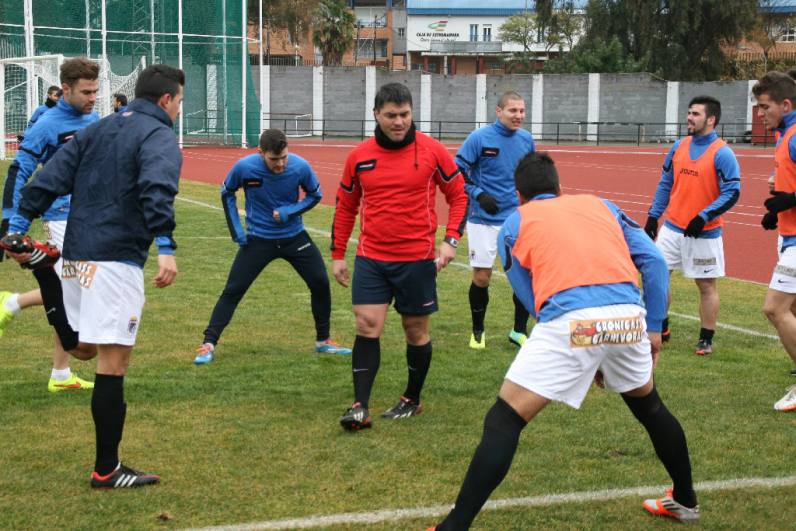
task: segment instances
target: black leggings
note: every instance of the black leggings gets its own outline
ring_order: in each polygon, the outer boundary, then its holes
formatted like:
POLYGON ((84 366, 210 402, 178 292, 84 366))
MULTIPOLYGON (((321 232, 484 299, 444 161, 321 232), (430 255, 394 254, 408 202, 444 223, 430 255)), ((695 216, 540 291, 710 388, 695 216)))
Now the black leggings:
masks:
POLYGON ((204 333, 204 342, 215 345, 231 319, 237 306, 250 286, 266 266, 275 259, 282 258, 289 262, 311 290, 311 307, 316 329, 316 340, 321 341, 329 338, 329 325, 331 309, 331 296, 329 282, 324 262, 319 250, 306 232, 302 231, 299 235, 285 239, 266 239, 248 236, 248 244, 240 248, 231 267, 225 287, 213 311, 207 328, 204 333))

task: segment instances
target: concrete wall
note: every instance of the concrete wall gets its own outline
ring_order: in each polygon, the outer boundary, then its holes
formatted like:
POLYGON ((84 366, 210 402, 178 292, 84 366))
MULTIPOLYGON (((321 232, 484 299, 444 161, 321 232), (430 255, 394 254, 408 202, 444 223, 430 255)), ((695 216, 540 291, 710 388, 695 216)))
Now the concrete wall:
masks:
POLYGON ((600 80, 600 103, 599 122, 613 122, 618 125, 600 125, 600 139, 616 141, 637 141, 640 136, 662 136, 665 132, 666 92, 667 83, 644 73, 642 74, 602 74, 600 80), (648 124, 644 126, 632 125, 640 122, 648 124))
POLYGON ((361 133, 362 127, 362 121, 370 117, 365 114, 366 105, 365 98, 365 69, 354 67, 324 67, 323 89, 324 117, 326 121, 325 127, 328 134, 338 134, 343 131, 351 131, 351 133, 361 133))
POLYGON ((456 75, 452 76, 436 75, 431 75, 431 119, 432 123, 431 130, 432 134, 437 135, 441 129, 443 136, 457 136, 464 137, 475 128, 476 94, 476 76, 468 75, 456 75))
MULTIPOLYGON (((279 122, 287 117, 312 113, 313 108, 312 103, 313 94, 312 67, 290 67, 270 66, 270 91, 271 127, 282 128, 284 124, 279 122)), ((259 90, 259 82, 255 81, 256 90, 259 90)), ((259 72, 255 72, 258 77, 259 72)))
POLYGON ((557 136, 562 140, 586 141, 586 127, 567 123, 557 126, 550 122, 586 122, 588 117, 588 75, 582 75, 560 74, 561 75, 545 75, 543 88, 544 96, 544 101, 542 121, 544 122, 543 131, 544 138, 555 140, 557 136))
MULTIPOLYGON (((728 82, 696 82, 680 83, 678 121, 685 125, 689 100, 696 96, 708 95, 718 99, 721 104, 722 112, 718 130, 721 135, 726 137, 743 136, 744 131, 752 128, 746 124, 747 116, 747 108, 751 95, 748 88, 748 81, 730 81, 728 82)), ((685 127, 681 126, 681 134, 685 134, 685 127)))

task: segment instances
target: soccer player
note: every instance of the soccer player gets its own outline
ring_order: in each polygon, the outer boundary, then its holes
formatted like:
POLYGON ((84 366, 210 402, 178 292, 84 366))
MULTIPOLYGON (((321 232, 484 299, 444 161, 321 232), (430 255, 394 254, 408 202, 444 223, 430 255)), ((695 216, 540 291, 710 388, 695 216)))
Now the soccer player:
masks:
POLYGON ((153 278, 156 289, 171 285, 177 273, 172 235, 175 226, 173 202, 177 193, 182 157, 172 128, 183 98, 184 72, 166 65, 152 65, 140 73, 129 112, 114 114, 77 132, 24 190, 17 214, 11 221, 8 235, 0 241, 0 245, 22 264, 32 269, 41 289, 50 322, 56 330, 65 349, 80 358, 99 357, 91 407, 96 433, 96 460, 90 483, 93 488, 135 487, 159 482, 159 476, 137 472, 119 462, 118 451, 125 421, 124 380, 140 323, 144 300, 143 268, 153 239, 158 246, 158 274, 153 278), (64 244, 63 286, 51 266, 51 249, 24 236, 32 219, 44 212, 57 197, 72 193, 72 202, 64 244))
MULTIPOLYGON (((38 117, 32 118, 33 124, 27 131, 14 160, 8 171, 3 194, 3 219, 0 236, 5 235, 9 221, 17 211, 23 186, 28 182, 39 164, 46 165, 57 151, 71 139, 77 131, 98 120, 99 116, 94 110, 98 89, 99 64, 86 58, 79 57, 64 61, 60 69, 63 97, 57 100, 57 104, 38 117)), ((53 366, 48 383, 48 391, 56 392, 72 389, 91 389, 94 383, 82 379, 72 372, 69 365, 69 357, 60 344, 56 335, 53 356, 53 366)), ((62 250, 69 208, 69 196, 57 198, 41 218, 49 242, 62 250)), ((42 301, 39 289, 22 294, 0 291, 0 336, 13 318, 24 308, 41 305, 42 301)), ((55 265, 56 273, 60 274, 61 262, 55 265)))
POLYGON ((115 93, 113 96, 113 100, 112 104, 113 106, 114 112, 126 112, 128 104, 128 99, 126 95, 119 93, 115 93))
MULTIPOLYGON (((777 229, 782 239, 781 252, 766 295, 763 312, 775 327, 786 351, 796 364, 796 316, 793 311, 796 300, 796 82, 788 75, 778 72, 768 72, 754 85, 752 91, 757 101, 759 115, 768 129, 779 133, 774 155, 775 161, 775 181, 772 196, 765 201, 766 212, 760 224, 767 230, 777 229)), ((775 403, 774 409, 780 411, 796 411, 796 385, 791 385, 782 399, 775 403)))
POLYGON ((230 270, 224 290, 215 306, 194 363, 200 365, 213 361, 215 348, 223 331, 229 323, 237 306, 251 285, 267 265, 277 258, 286 259, 310 289, 312 311, 316 332, 315 352, 348 355, 352 351, 335 343, 330 337, 331 293, 327 272, 320 251, 304 229, 302 215, 321 201, 322 193, 315 172, 306 160, 289 152, 287 138, 280 129, 266 129, 260 136, 258 153, 247 156, 237 162, 227 176, 221 188, 221 199, 232 238, 240 247, 230 270), (243 187, 246 203, 246 231, 242 227, 236 204, 236 192, 243 187), (299 189, 304 190, 304 197, 299 200, 299 189))
MULTIPOLYGON (((709 96, 698 96, 691 100, 688 107, 687 124, 688 136, 675 142, 665 158, 661 179, 657 187, 644 229, 662 252, 670 271, 681 270, 685 278, 694 279, 699 291, 700 334, 694 351, 698 355, 711 354, 720 304, 716 279, 725 276, 725 267, 722 234, 723 214, 735 205, 740 193, 740 169, 734 153, 715 132, 721 117, 721 102, 709 96), (659 233, 658 223, 665 210, 668 215, 659 233)), ((668 316, 663 321, 663 342, 670 338, 668 316)))
POLYGON ((389 305, 394 299, 396 312, 400 313, 407 345, 408 384, 397 404, 382 414, 382 418, 399 419, 422 413, 421 392, 431 361, 430 315, 438 309, 436 290, 436 274, 453 259, 464 227, 467 200, 463 179, 453 159, 444 146, 416 129, 412 119, 412 96, 406 85, 390 83, 380 87, 375 97, 374 114, 377 123, 374 136, 353 149, 348 155, 339 188, 332 232, 333 271, 336 281, 347 288, 350 274, 345 260, 346 247, 358 213, 360 217, 360 234, 356 254, 352 287, 352 300, 357 332, 352 355, 354 402, 339 421, 345 430, 358 430, 371 427, 368 399, 380 364, 380 337, 385 324, 389 305), (435 236, 437 228, 435 198, 437 187, 441 190, 450 209, 443 242, 435 254, 435 236))
MULTIPOLYGON (((497 254, 497 234, 504 221, 518 206, 513 174, 519 160, 528 153, 536 150, 531 133, 521 127, 525 117, 525 103, 523 97, 516 92, 510 91, 501 95, 496 108, 497 120, 492 124, 473 131, 466 139, 456 155, 456 162, 465 179, 465 189, 470 199, 467 225, 470 265, 473 269, 472 282, 469 289, 469 298, 472 321, 472 331, 469 347, 475 349, 485 349, 484 321, 489 298, 488 289, 491 279, 493 263, 497 254)), ((514 325, 508 336, 509 341, 518 346, 522 345, 527 337, 527 323, 529 314, 517 297, 513 295, 514 309, 514 325)))
POLYGON ((665 313, 668 274, 663 257, 643 231, 614 204, 591 195, 561 195, 558 176, 553 161, 544 152, 527 155, 519 164, 515 176, 521 207, 507 219, 498 236, 500 257, 515 293, 538 321, 509 369, 496 402, 485 416, 483 433, 452 511, 436 530, 467 530, 487 499, 508 473, 522 429, 553 399, 579 409, 593 378, 601 385, 621 394, 627 406, 647 431, 658 456, 675 484, 673 490, 661 498, 644 501, 646 511, 684 521, 698 521, 699 514, 686 441, 681 425, 661 401, 651 375, 660 351, 662 319, 665 313), (638 270, 642 274, 644 306, 639 304, 638 270))
POLYGON ((63 93, 62 89, 60 87, 53 85, 48 88, 47 95, 44 103, 35 109, 28 122, 23 136, 19 140, 21 143, 24 137, 32 126, 46 111, 56 106, 63 93))

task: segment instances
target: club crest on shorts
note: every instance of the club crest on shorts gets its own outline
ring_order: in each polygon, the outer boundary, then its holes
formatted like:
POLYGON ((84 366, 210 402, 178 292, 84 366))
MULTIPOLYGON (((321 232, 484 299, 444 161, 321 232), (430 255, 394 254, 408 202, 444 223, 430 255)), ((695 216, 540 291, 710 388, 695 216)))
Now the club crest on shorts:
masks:
POLYGON ((134 317, 131 317, 128 323, 127 330, 129 335, 134 335, 138 327, 139 323, 138 319, 136 316, 132 316, 134 317))
POLYGON ((574 348, 583 347, 589 347, 607 344, 617 345, 638 343, 644 338, 644 326, 641 317, 620 317, 619 318, 592 320, 575 320, 569 322, 570 332, 570 346, 574 348))

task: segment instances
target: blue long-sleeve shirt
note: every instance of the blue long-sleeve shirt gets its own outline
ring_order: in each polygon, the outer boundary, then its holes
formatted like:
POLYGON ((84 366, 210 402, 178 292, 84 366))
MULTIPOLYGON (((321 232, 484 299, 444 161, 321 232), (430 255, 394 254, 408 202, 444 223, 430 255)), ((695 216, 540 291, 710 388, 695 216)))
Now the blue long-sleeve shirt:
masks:
MULTIPOLYGON (((94 112, 86 114, 76 109, 61 97, 55 107, 42 114, 25 135, 15 158, 8 171, 3 194, 3 219, 10 219, 17 212, 23 188, 29 180, 40 163, 45 165, 62 146, 72 139, 76 132, 99 120, 98 114, 94 112)), ((69 196, 64 196, 56 199, 41 218, 46 221, 61 221, 68 219, 69 209, 69 196)))
MULTIPOLYGON (((509 216, 498 235, 498 249, 502 263, 514 292, 532 316, 539 322, 547 322, 573 310, 617 304, 643 304, 647 309, 646 321, 648 331, 660 333, 665 315, 669 280, 668 268, 662 255, 653 242, 640 227, 613 203, 602 199, 614 215, 621 228, 635 266, 642 273, 643 299, 638 288, 631 283, 621 283, 573 287, 557 293, 546 300, 537 315, 535 311, 535 299, 531 272, 509 256, 519 235, 521 217, 518 211, 509 216)), ((555 197, 551 194, 540 194, 533 199, 542 200, 555 197)))
POLYGON ((302 214, 312 208, 321 200, 322 194, 317 176, 308 162, 299 156, 291 153, 288 157, 284 172, 279 174, 271 172, 260 154, 253 154, 237 161, 227 176, 221 188, 221 199, 232 239, 241 245, 247 244, 247 234, 266 239, 279 239, 292 237, 304 230, 302 214), (244 230, 237 210, 236 191, 243 187, 246 200, 246 230, 244 230), (304 190, 305 196, 299 201, 299 189, 304 190), (280 221, 274 219, 273 214, 275 210, 279 213, 280 221))
MULTIPOLYGON (((740 195, 740 168, 736 158, 729 146, 724 146, 716 152, 714 161, 720 192, 719 196, 698 214, 706 221, 710 221, 723 214, 735 205, 740 195)), ((670 149, 665 159, 661 179, 656 190, 652 205, 649 210, 648 215, 659 219, 668 206, 674 181, 673 164, 673 157, 683 139, 679 139, 670 149)), ((693 136, 689 150, 689 155, 692 160, 699 158, 718 137, 717 133, 713 131, 707 135, 693 136)), ((721 234, 721 227, 701 232, 699 238, 718 238, 721 234)), ((678 227, 667 219, 664 224, 671 230, 683 234, 685 227, 678 227)))
MULTIPOLYGON (((780 124, 775 131, 779 131, 780 135, 777 141, 777 146, 779 146, 785 132, 785 131, 796 123, 796 111, 793 111, 784 115, 780 124)), ((788 149, 790 160, 796 163, 796 135, 793 135, 790 139, 788 149)), ((781 250, 792 246, 796 246, 796 236, 784 236, 782 243, 781 250)))
POLYGON ((489 225, 501 225, 506 219, 519 205, 514 180, 514 172, 519 161, 528 153, 536 151, 532 135, 525 129, 512 130, 504 126, 498 119, 495 122, 474 131, 465 139, 456 156, 456 162, 465 178, 465 190, 469 198, 468 221, 475 223, 489 225), (484 192, 496 198, 499 210, 497 214, 487 214, 475 199, 484 192))

